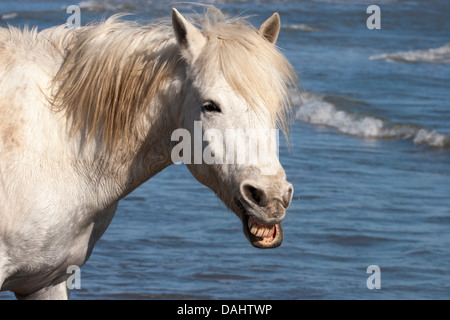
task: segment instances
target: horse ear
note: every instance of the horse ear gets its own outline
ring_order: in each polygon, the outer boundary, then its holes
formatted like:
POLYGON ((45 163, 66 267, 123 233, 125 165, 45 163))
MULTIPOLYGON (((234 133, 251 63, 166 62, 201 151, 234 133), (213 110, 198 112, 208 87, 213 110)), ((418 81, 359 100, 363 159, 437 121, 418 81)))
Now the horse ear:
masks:
POLYGON ((194 26, 189 22, 179 13, 177 9, 173 8, 172 11, 172 24, 177 41, 183 49, 187 50, 188 54, 193 61, 197 58, 206 42, 206 40, 201 31, 194 26))
POLYGON ((263 37, 273 44, 275 44, 278 37, 281 26, 281 22, 279 14, 276 11, 274 14, 261 25, 258 31, 263 37))

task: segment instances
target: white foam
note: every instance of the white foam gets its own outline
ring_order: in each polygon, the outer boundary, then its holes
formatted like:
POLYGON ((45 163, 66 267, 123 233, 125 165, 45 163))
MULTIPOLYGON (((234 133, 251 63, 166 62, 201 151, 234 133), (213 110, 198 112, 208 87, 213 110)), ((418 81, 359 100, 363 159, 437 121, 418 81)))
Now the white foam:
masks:
POLYGON ((365 137, 380 137, 384 125, 382 120, 370 116, 362 117, 358 117, 345 111, 337 110, 335 106, 323 100, 322 96, 316 94, 304 93, 301 99, 302 100, 301 104, 297 109, 295 115, 296 119, 312 124, 329 126, 337 129, 343 133, 365 137))
POLYGON ((410 51, 393 53, 388 53, 371 56, 369 59, 371 60, 384 59, 390 61, 396 61, 414 63, 424 62, 429 63, 447 64, 450 63, 450 43, 442 47, 423 50, 410 51))
POLYGON ((78 5, 80 8, 85 9, 92 9, 98 7, 98 3, 96 1, 92 0, 88 0, 84 1, 81 1, 78 5))
POLYGON ((86 1, 81 1, 78 5, 82 10, 91 11, 100 11, 113 10, 117 10, 121 8, 121 6, 119 5, 113 5, 110 1, 100 0, 84 0, 86 1))
POLYGON ((300 98, 293 98, 293 101, 296 106, 295 115, 296 119, 304 122, 316 125, 321 125, 336 128, 339 132, 364 138, 385 139, 412 139, 415 145, 425 144, 434 147, 442 148, 450 145, 450 136, 409 124, 395 124, 390 122, 373 116, 351 113, 343 110, 339 110, 336 106, 324 100, 323 96, 312 93, 303 93, 300 98))
POLYGON ((293 24, 291 25, 287 25, 282 27, 286 29, 298 30, 308 32, 314 32, 319 31, 319 30, 313 27, 306 24, 293 24))
POLYGON ((6 13, 1 15, 1 19, 4 20, 13 19, 17 17, 18 15, 18 13, 16 12, 9 12, 11 13, 6 13))
POLYGON ((418 145, 422 144, 426 144, 435 147, 442 147, 447 146, 450 140, 447 136, 436 132, 424 129, 420 129, 416 134, 413 140, 414 143, 418 145))

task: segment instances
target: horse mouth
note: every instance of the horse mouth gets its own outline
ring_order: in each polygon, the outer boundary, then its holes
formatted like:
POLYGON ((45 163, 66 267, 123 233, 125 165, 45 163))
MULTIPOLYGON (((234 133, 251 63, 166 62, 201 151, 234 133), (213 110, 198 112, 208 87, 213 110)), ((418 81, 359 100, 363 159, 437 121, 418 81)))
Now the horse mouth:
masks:
POLYGON ((244 225, 244 232, 249 239, 252 245, 255 247, 264 249, 269 248, 275 248, 281 245, 283 238, 282 228, 280 223, 273 225, 266 225, 258 223, 253 217, 246 215, 245 219, 243 219, 248 221, 244 225))
POLYGON ((281 245, 283 238, 283 233, 281 223, 273 224, 272 225, 262 222, 254 217, 249 215, 242 204, 238 201, 236 201, 240 210, 244 233, 254 247, 264 249, 275 248, 281 245))

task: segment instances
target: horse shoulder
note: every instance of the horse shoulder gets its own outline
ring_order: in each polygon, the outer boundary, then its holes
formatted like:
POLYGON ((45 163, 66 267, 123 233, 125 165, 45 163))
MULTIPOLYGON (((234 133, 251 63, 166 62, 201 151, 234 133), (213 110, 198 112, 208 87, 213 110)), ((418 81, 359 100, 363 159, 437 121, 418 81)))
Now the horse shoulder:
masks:
POLYGON ((47 93, 50 84, 52 71, 47 68, 48 60, 44 54, 42 58, 33 50, 39 50, 19 46, 15 47, 4 44, 0 48, 0 148, 1 154, 10 154, 16 152, 20 149, 23 152, 31 145, 35 144, 39 138, 45 138, 39 130, 51 124, 46 122, 50 117, 50 112, 45 94, 47 93))
MULTIPOLYGON (((50 61, 54 53, 48 52, 49 48, 38 43, 33 47, 31 42, 21 41, 18 30, 7 35, 3 28, 0 32, 0 283, 4 280, 7 267, 17 269, 22 264, 26 265, 30 259, 36 261, 35 265, 46 265, 47 261, 53 261, 59 258, 47 256, 40 249, 65 246, 76 237, 67 228, 68 223, 81 219, 75 215, 76 206, 71 207, 68 202, 76 202, 76 196, 82 194, 83 190, 75 191, 78 181, 70 166, 71 160, 63 156, 65 147, 60 134, 61 119, 50 110, 46 96, 49 92, 50 84, 60 61, 56 56, 51 65, 50 61), (5 252, 14 252, 13 256, 8 256, 5 252), (68 180, 74 183, 67 188, 68 180), (26 250, 15 250, 18 248, 26 248, 26 250)), ((92 227, 80 221, 86 228, 77 231, 81 235, 79 249, 72 247, 74 258, 78 254, 83 256, 83 246, 87 247, 92 227)), ((62 247, 59 252, 66 250, 62 247)))
MULTIPOLYGON (((39 65, 39 61, 24 58, 18 51, 22 51, 18 48, 12 49, 7 46, 0 47, 0 193, 4 202, 11 200, 12 192, 20 194, 33 183, 32 177, 46 165, 43 155, 48 154, 52 143, 56 139, 54 129, 56 122, 49 109, 46 105, 46 99, 42 89, 49 85, 50 77, 48 71, 39 65)), ((0 216, 2 210, 6 210, 4 206, 0 208, 0 216)))

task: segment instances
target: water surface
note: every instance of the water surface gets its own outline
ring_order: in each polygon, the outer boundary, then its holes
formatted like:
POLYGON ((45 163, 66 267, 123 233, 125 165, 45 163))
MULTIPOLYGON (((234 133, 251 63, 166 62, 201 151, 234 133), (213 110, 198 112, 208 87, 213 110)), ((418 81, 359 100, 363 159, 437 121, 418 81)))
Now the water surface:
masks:
MULTIPOLYGON (((368 30, 366 25, 368 1, 216 1, 218 7, 231 14, 249 15, 252 22, 259 25, 276 10, 280 13, 283 25, 278 44, 299 73, 303 95, 296 97, 290 149, 283 143, 279 156, 295 189, 294 199, 284 223, 284 244, 275 250, 259 250, 251 247, 242 232, 241 222, 208 189, 197 182, 184 166, 172 166, 143 185, 121 202, 115 218, 82 271, 82 289, 72 291, 71 299, 431 299, 450 299, 450 142, 450 19, 450 4, 447 0, 417 1, 379 1, 382 21, 380 30, 368 30), (381 269, 381 290, 368 290, 366 268, 377 264, 381 269)), ((124 11, 134 13, 133 19, 144 21, 169 15, 173 3, 162 1, 126 0, 82 1, 21 0, 0 2, 0 25, 51 27, 65 22, 69 15, 65 11, 68 5, 77 4, 81 7, 83 24, 124 11)), ((200 9, 191 4, 174 5, 184 14, 200 9)), ((13 299, 12 293, 2 292, 0 298, 13 299)))

